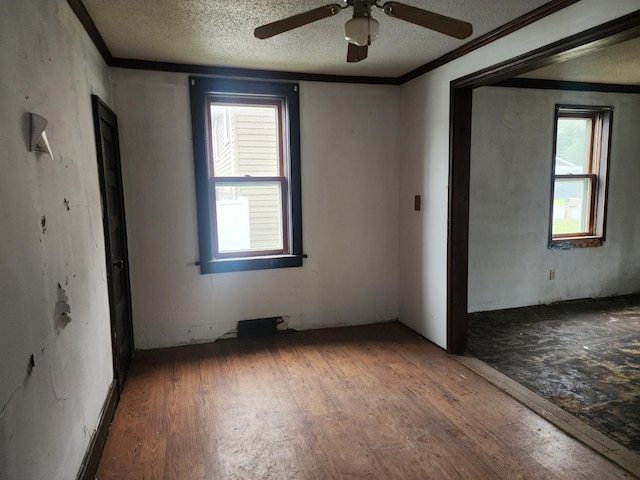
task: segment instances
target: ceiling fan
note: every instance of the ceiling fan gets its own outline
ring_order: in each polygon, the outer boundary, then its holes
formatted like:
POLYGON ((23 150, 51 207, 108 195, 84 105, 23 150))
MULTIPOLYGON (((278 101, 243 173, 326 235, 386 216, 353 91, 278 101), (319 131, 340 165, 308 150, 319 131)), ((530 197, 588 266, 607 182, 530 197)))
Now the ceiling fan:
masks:
POLYGON ((348 42, 347 62, 358 62, 367 58, 368 46, 377 38, 379 31, 379 24, 371 15, 372 6, 382 9, 388 16, 399 19, 460 39, 468 38, 472 33, 472 24, 415 7, 390 0, 380 5, 379 0, 343 0, 343 4, 330 4, 279 20, 256 28, 253 35, 259 39, 265 39, 334 15, 347 8, 353 7, 353 16, 345 25, 345 38, 348 42))

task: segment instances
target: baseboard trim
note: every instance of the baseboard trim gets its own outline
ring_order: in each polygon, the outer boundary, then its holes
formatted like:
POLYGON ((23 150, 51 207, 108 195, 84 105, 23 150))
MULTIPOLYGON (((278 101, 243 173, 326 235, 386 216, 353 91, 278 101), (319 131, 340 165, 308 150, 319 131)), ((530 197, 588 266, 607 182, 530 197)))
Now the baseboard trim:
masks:
POLYGON ((78 480, 94 480, 105 444, 111 423, 113 419, 119 398, 117 384, 115 378, 110 384, 106 399, 99 416, 98 425, 90 441, 76 478, 78 480))

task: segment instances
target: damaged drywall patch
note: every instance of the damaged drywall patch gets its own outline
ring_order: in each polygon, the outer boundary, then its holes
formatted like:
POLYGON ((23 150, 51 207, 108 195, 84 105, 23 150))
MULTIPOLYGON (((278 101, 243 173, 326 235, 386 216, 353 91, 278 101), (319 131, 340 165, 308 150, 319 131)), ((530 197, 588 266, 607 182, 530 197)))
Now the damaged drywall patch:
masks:
POLYGON ((283 317, 279 317, 279 321, 277 323, 277 330, 280 331, 297 331, 294 329, 289 327, 288 318, 290 317, 284 316, 283 317))
POLYGON ((66 198, 64 198, 63 203, 67 211, 71 210, 70 209, 70 203, 68 199, 66 198))
POLYGON ((42 215, 40 224, 41 224, 42 233, 45 234, 47 229, 47 221, 45 216, 43 216, 42 215))
POLYGON ((71 321, 69 300, 65 290, 58 282, 57 287, 58 296, 54 314, 56 322, 63 328, 71 321))

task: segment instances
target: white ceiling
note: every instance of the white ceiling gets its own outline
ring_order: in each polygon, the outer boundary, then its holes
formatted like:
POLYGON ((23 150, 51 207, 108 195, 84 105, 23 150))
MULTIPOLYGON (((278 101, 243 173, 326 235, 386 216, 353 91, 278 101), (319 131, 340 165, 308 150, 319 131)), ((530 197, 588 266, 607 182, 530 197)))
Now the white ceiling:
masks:
POLYGON ((545 4, 549 0, 401 0, 407 4, 473 23, 474 33, 468 39, 460 40, 387 16, 379 9, 374 9, 373 15, 380 23, 380 36, 370 48, 368 58, 358 63, 346 63, 347 44, 344 38, 343 24, 351 17, 351 9, 342 11, 335 16, 307 25, 266 40, 258 40, 252 35, 255 27, 340 0, 82 0, 113 56, 119 58, 211 66, 234 67, 336 75, 398 77, 433 60, 498 27, 545 4))

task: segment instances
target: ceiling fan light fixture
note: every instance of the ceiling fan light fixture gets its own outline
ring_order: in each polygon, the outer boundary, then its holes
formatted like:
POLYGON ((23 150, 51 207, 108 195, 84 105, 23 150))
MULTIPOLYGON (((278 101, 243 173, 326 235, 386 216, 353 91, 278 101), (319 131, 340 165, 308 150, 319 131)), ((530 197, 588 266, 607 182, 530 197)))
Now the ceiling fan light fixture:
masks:
POLYGON ((345 39, 349 42, 359 46, 369 45, 371 43, 378 37, 379 31, 379 22, 369 16, 359 16, 351 19, 345 23, 345 39))

